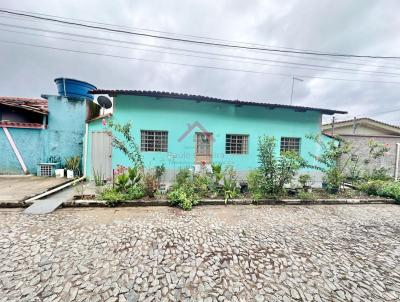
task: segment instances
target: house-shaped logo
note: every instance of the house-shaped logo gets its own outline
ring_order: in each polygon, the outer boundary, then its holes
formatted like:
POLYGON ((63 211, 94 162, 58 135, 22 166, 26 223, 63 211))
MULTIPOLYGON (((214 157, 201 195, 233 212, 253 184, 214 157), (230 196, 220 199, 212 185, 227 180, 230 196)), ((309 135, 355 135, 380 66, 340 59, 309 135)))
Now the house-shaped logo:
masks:
POLYGON ((198 128, 203 135, 208 139, 210 139, 211 138, 214 142, 214 139, 211 133, 207 131, 203 125, 200 122, 196 121, 195 122, 191 124, 189 122, 187 125, 187 130, 179 137, 178 142, 180 142, 186 138, 195 128, 198 128))

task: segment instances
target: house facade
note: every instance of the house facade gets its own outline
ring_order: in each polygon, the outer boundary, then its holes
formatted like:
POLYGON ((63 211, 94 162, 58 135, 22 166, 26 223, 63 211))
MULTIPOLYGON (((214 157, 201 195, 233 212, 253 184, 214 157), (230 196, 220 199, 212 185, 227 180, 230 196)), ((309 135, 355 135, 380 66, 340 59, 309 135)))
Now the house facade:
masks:
POLYGON ((100 109, 91 99, 66 95, 42 95, 43 98, 0 97, 0 174, 36 174, 38 170, 38 163, 51 163, 51 158, 63 165, 65 158, 73 156, 83 156, 85 129, 86 120, 93 115, 97 115, 100 109))
POLYGON ((369 142, 374 141, 386 145, 390 150, 383 156, 376 161, 372 162, 367 165, 369 169, 380 168, 386 168, 388 175, 397 179, 399 175, 400 139, 400 127, 392 125, 368 118, 355 118, 355 119, 338 122, 331 124, 324 124, 322 127, 324 133, 331 135, 338 135, 350 143, 364 164, 366 164, 364 161, 368 157, 369 149, 369 142))
POLYGON ((112 170, 118 165, 130 166, 131 164, 121 151, 111 147, 111 134, 106 122, 110 119, 121 124, 132 122, 132 132, 143 156, 146 169, 161 165, 166 166, 166 181, 171 181, 179 169, 186 168, 200 169, 202 165, 207 166, 213 163, 220 163, 224 166, 231 165, 243 176, 258 166, 257 150, 258 138, 263 135, 274 136, 277 142, 276 151, 295 150, 305 159, 312 163, 313 160, 309 154, 318 152, 316 144, 306 138, 307 134, 321 133, 321 118, 323 114, 345 113, 340 111, 305 107, 226 100, 194 95, 147 91, 94 90, 92 94, 105 94, 113 97, 113 114, 97 118, 89 122, 88 149, 86 170, 88 175, 93 175, 93 170, 109 179, 112 175, 112 170))

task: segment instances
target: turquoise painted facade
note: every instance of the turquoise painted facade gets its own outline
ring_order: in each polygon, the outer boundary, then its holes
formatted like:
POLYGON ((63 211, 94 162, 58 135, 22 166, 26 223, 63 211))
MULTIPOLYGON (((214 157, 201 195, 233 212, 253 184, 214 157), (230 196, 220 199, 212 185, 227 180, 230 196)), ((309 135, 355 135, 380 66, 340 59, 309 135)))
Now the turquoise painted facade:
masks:
MULTIPOLYGON (((139 147, 141 141, 140 130, 153 130, 168 131, 168 152, 142 152, 146 169, 163 164, 169 172, 174 172, 181 168, 193 167, 195 160, 195 133, 202 131, 196 127, 186 137, 180 140, 181 136, 187 131, 189 126, 197 122, 204 127, 206 131, 213 134, 214 140, 212 149, 213 157, 212 161, 228 165, 233 165, 240 174, 258 167, 257 150, 258 137, 263 135, 274 136, 277 140, 277 154, 279 150, 280 137, 296 137, 301 139, 300 155, 309 162, 313 164, 313 159, 309 156, 309 152, 318 153, 318 146, 304 136, 311 133, 321 133, 321 112, 317 110, 296 111, 295 108, 269 108, 251 105, 240 105, 212 102, 204 102, 188 99, 131 95, 116 95, 114 101, 112 120, 121 124, 131 122, 133 126, 132 131, 139 147), (225 154, 225 146, 226 134, 239 134, 248 135, 248 154, 225 154)), ((93 168, 91 162, 92 139, 91 133, 97 131, 108 131, 107 127, 103 125, 101 118, 89 123, 87 174, 91 176, 93 168)), ((130 166, 131 164, 124 154, 114 148, 112 152, 112 167, 114 168, 118 165, 130 166)))
MULTIPOLYGON (((43 129, 17 128, 9 127, 7 128, 13 139, 19 151, 30 174, 36 174, 37 168, 37 164, 41 162, 47 162, 50 156, 56 156, 60 157, 63 163, 66 157, 74 156, 78 155, 82 157, 87 109, 86 100, 82 99, 67 99, 69 98, 53 95, 43 95, 48 101, 48 122, 47 127, 43 129)), ((0 164, 0 174, 23 174, 22 169, 5 135, 4 131, 0 127, 0 153, 1 157, 0 164)))

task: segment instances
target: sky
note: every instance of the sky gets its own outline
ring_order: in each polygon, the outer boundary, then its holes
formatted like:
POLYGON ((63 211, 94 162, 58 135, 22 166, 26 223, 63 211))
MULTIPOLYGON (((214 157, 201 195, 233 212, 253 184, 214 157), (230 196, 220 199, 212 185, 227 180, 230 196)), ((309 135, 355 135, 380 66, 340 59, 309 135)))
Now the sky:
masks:
MULTIPOLYGON (((379 59, 328 57, 204 46, 140 36, 108 32, 14 16, 0 13, 0 96, 38 97, 42 94, 57 94, 54 78, 68 77, 86 81, 100 88, 117 89, 158 90, 202 95, 228 99, 285 104, 290 104, 293 77, 301 79, 294 82, 293 104, 349 111, 349 115, 335 115, 337 121, 357 117, 369 117, 400 126, 400 59, 379 59), (204 67, 186 66, 199 65, 204 67)), ((377 1, 373 0, 287 0, 283 1, 201 0, 181 1, 75 0, 61 1, 1 0, 0 8, 55 16, 68 21, 81 20, 77 22, 143 33, 229 44, 288 50, 296 49, 322 52, 380 56, 400 56, 400 2, 396 0, 377 1)), ((329 116, 324 118, 325 123, 330 120, 329 116)))

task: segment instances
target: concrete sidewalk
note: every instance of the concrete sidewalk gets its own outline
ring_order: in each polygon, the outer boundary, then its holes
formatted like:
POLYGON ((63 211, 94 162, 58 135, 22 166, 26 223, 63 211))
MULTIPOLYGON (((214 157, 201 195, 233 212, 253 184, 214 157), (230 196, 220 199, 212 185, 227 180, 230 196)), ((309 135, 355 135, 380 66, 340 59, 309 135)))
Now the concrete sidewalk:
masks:
POLYGON ((70 181, 70 179, 62 178, 48 177, 26 176, 0 176, 0 204, 3 205, 16 206, 19 204, 23 204, 23 201, 31 197, 35 196, 39 194, 47 191, 62 184, 70 181))

